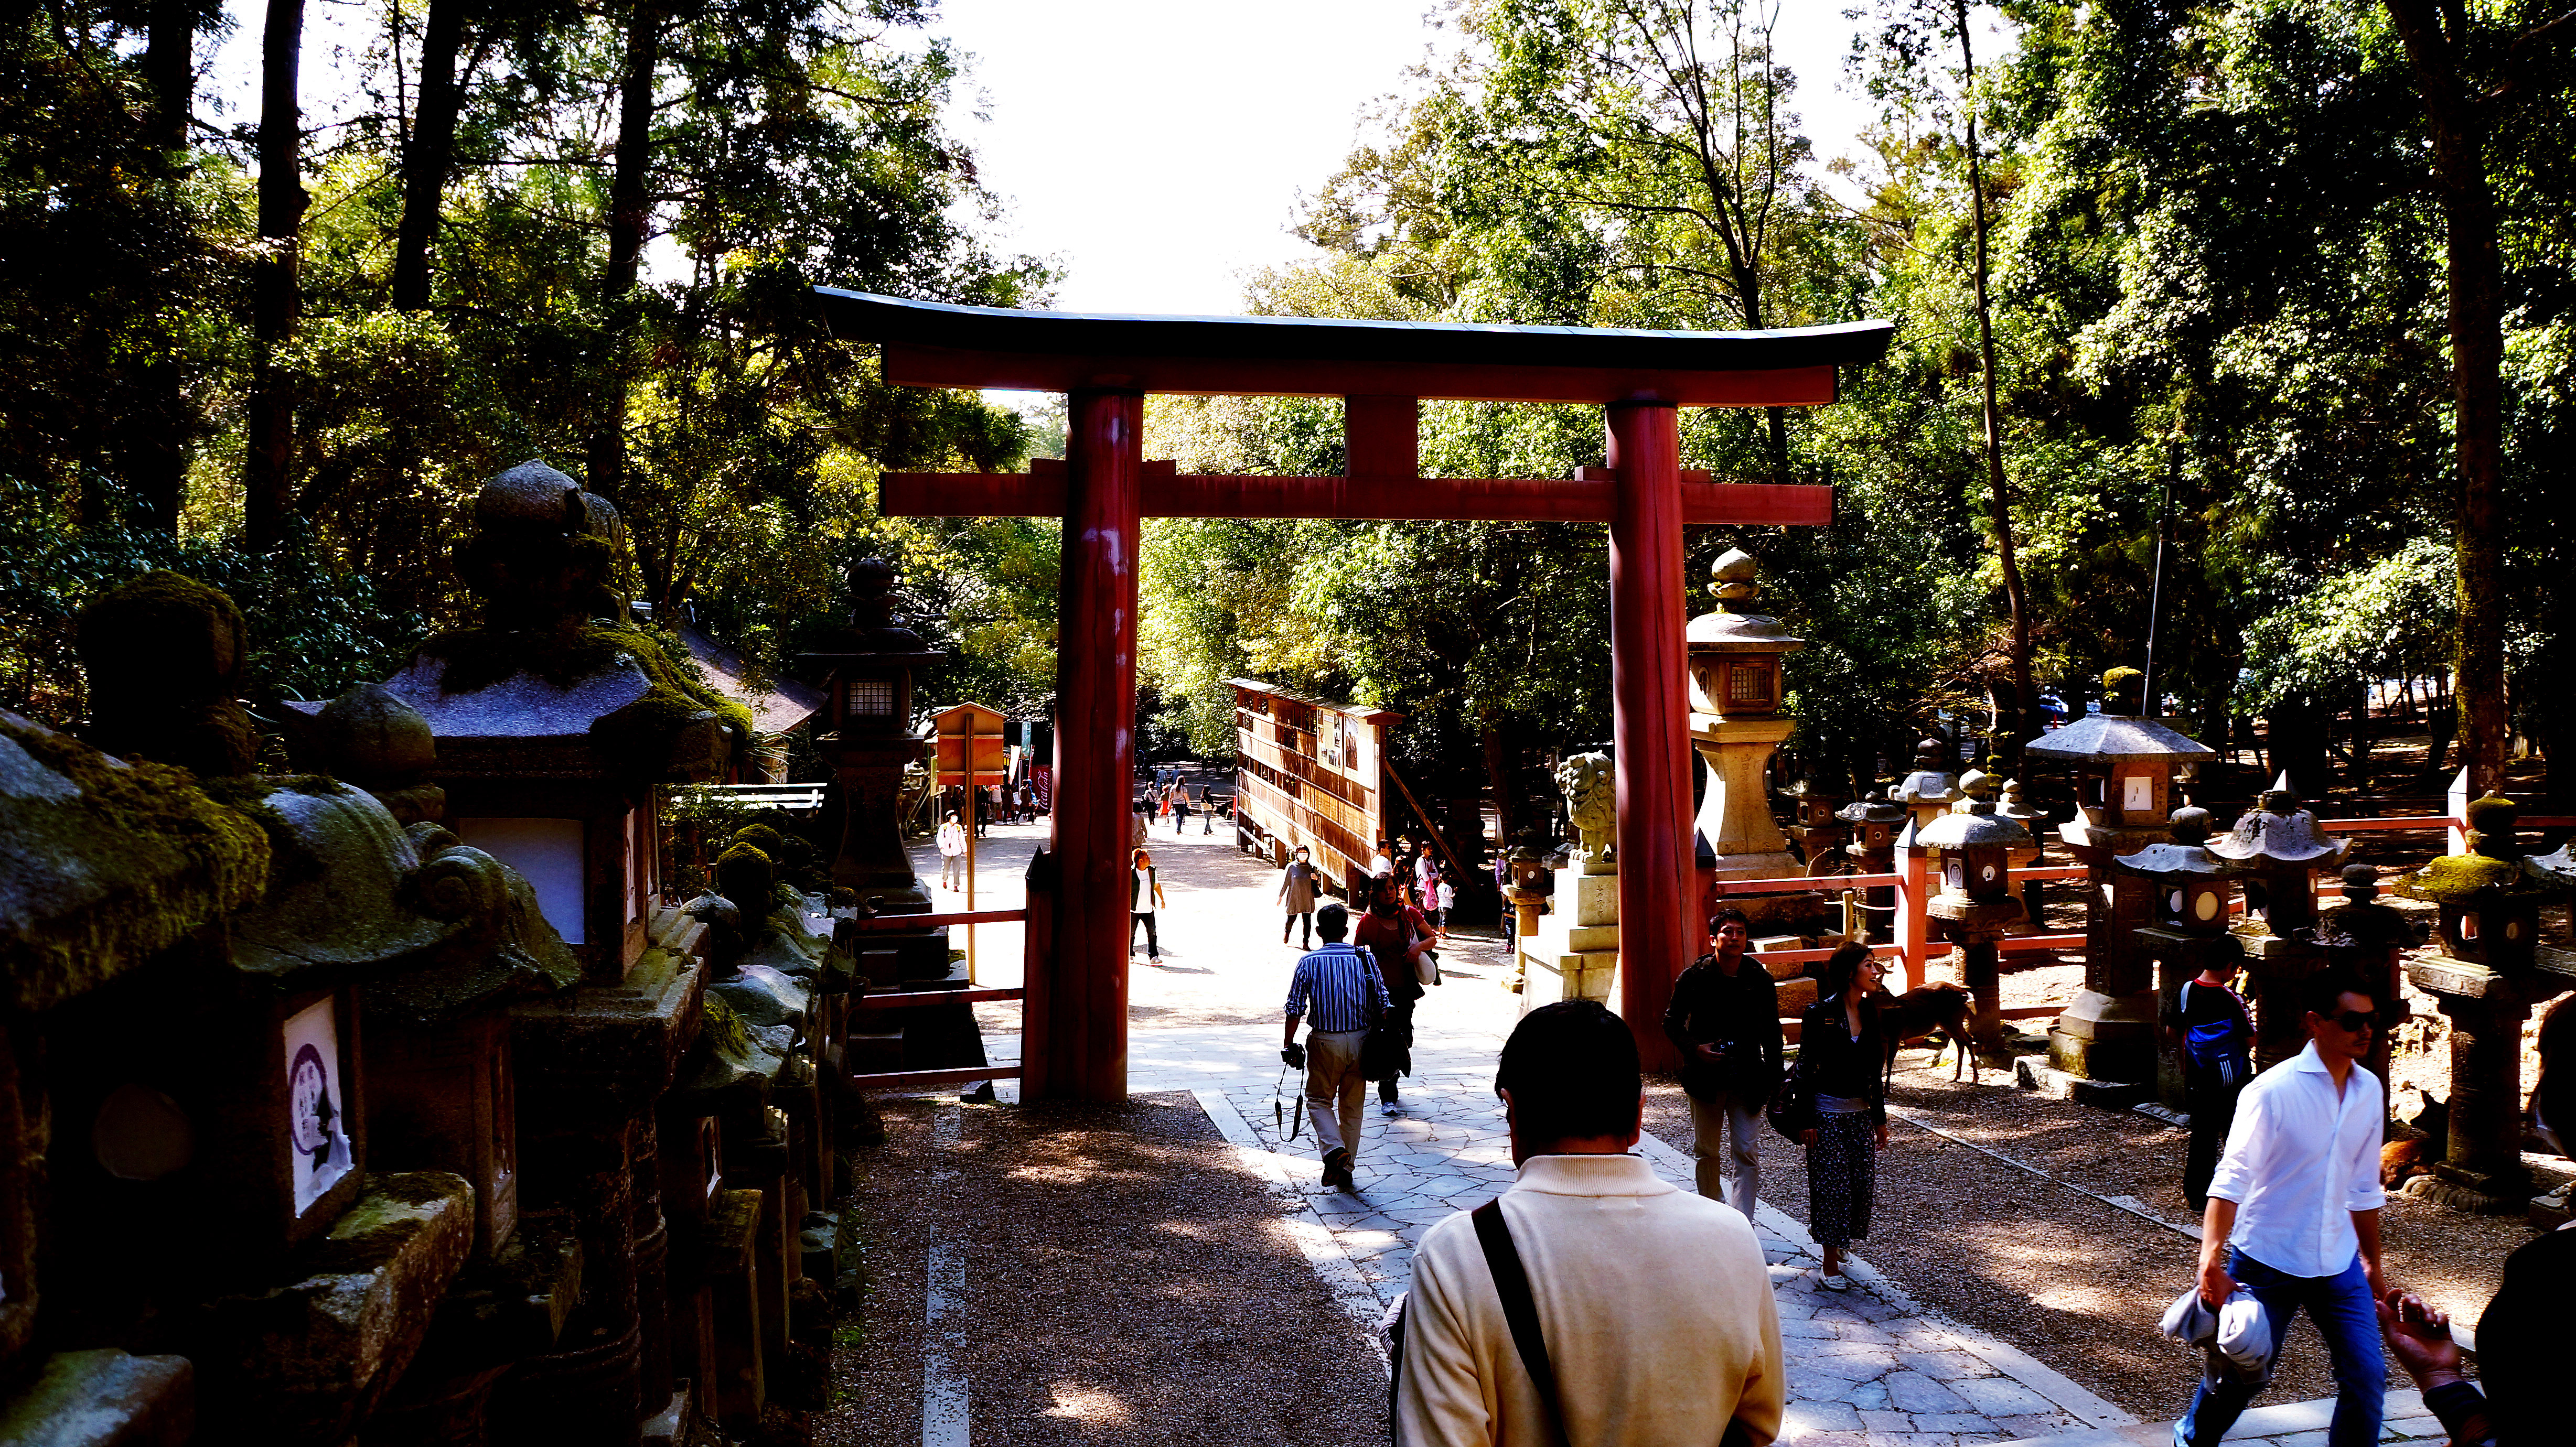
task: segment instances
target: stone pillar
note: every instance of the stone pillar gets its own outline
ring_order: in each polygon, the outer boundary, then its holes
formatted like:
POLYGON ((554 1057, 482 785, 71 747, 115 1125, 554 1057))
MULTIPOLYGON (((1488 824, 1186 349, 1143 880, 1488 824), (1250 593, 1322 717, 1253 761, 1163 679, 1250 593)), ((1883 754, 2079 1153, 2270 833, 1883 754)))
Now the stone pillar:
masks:
POLYGON ((2153 885, 2145 878, 2115 869, 2100 853, 2087 860, 2086 985, 2049 1030, 2051 1063, 2060 1069, 2094 1080, 2145 1083, 2155 1079, 2156 997, 2151 985, 2151 963, 2139 946, 2138 931, 2152 924, 2153 885))
POLYGON ((1533 928, 1519 939, 1517 963, 1523 968, 1522 1012, 1562 1000, 1588 999, 1612 1006, 1613 981, 1621 959, 1620 880, 1617 866, 1587 857, 1555 871, 1554 912, 1535 918, 1533 928))
POLYGON ((1677 408, 1666 403, 1620 403, 1608 407, 1608 462, 1617 479, 1610 537, 1613 729, 1617 767, 1617 843, 1622 970, 1620 1009, 1636 1036, 1645 1069, 1674 1069, 1680 1063, 1659 1025, 1675 978, 1693 955, 1699 924, 1687 917, 1695 902, 1685 681, 1683 546, 1677 408))
POLYGON ((1126 1096, 1128 808, 1133 781, 1137 606, 1137 553, 1140 533, 1142 397, 1134 392, 1077 391, 1068 400, 1067 517, 1063 529, 1054 803, 1050 854, 1055 870, 1053 957, 1027 979, 1024 1088, 1029 1096, 1115 1101, 1126 1096))

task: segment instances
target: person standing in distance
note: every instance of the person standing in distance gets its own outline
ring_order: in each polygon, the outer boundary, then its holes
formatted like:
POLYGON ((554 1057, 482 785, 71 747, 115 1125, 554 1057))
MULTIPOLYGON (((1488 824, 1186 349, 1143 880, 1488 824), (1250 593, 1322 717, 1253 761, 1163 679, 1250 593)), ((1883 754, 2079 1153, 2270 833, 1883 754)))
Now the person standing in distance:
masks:
POLYGON ((1157 909, 1169 903, 1159 885, 1155 867, 1147 850, 1137 847, 1131 854, 1131 957, 1133 953, 1135 930, 1140 925, 1144 931, 1148 960, 1159 964, 1159 945, 1157 931, 1157 909))
POLYGON ((1740 1213, 1666 1183, 1633 1149, 1640 1137, 1643 1083, 1630 1027, 1597 1002, 1579 1000, 1543 1005, 1521 1020, 1503 1048, 1496 1077, 1519 1177, 1494 1203, 1446 1217, 1426 1230, 1415 1253, 1395 1358, 1394 1438, 1403 1447, 1600 1447, 1705 1447, 1723 1441, 1768 1445, 1780 1433, 1786 1368, 1770 1275, 1752 1227, 1740 1213), (1518 1302, 1528 1306, 1529 1341, 1512 1321, 1518 1302))
MULTIPOLYGON (((2224 1153, 2208 1188, 2199 1273, 2201 1299, 2215 1311, 2241 1283, 2263 1304, 2276 1358, 2295 1315, 2304 1309, 2325 1339, 2339 1391, 2327 1435, 2328 1447, 2367 1447, 2380 1439, 2386 1370, 2377 1303, 2389 1295, 2381 1264, 2379 1153, 2386 1105, 2380 1081, 2357 1061, 2368 1052, 2378 1020, 2376 1000, 2368 985, 2346 969, 2332 967, 2301 982, 2309 1044, 2298 1055, 2261 1073, 2242 1092, 2224 1153)), ((2204 1379, 2174 1430, 2176 1447, 2216 1447, 2247 1406, 2260 1384, 2204 1379)))
POLYGON ((2184 1193, 2194 1213, 2206 1212, 2208 1189, 2232 1126, 2239 1096, 2251 1078, 2252 1025, 2245 1004, 2233 988, 2243 949, 2231 935, 2212 942, 2220 950, 2200 974, 2180 986, 2178 1017, 2190 1129, 2183 1181, 2184 1193))
POLYGON ((1366 1081, 1361 1073, 1361 1049, 1371 1021, 1383 1018, 1390 1006, 1379 971, 1367 955, 1344 942, 1348 931, 1348 912, 1339 903, 1328 903, 1314 913, 1315 929, 1323 943, 1297 961, 1287 995, 1282 1059, 1289 1067, 1305 1069, 1308 1110, 1322 1154, 1324 1188, 1354 1189, 1353 1168, 1361 1139, 1366 1081), (1311 1020, 1312 1027, 1303 1047, 1295 1039, 1300 1020, 1311 1020))
POLYGON ((1173 796, 1172 809, 1175 837, 1179 836, 1184 831, 1190 816, 1192 806, 1186 786, 1176 786, 1173 796))
POLYGON ((1754 1214, 1759 1182, 1758 1144, 1764 1109, 1781 1077, 1784 1041, 1779 1023, 1777 989, 1767 968, 1748 957, 1749 921, 1741 910, 1726 906, 1708 920, 1715 951, 1702 957, 1678 976, 1662 1025, 1684 1062, 1683 1081, 1694 1130, 1695 1184, 1700 1195, 1725 1201, 1750 1219, 1754 1214), (1720 1147, 1731 1134, 1732 1179, 1720 1147))
POLYGON ((936 841, 942 860, 942 889, 962 890, 965 875, 967 842, 958 811, 950 811, 937 832, 936 841))
POLYGON ((1286 946, 1292 929, 1298 933, 1300 949, 1311 948, 1319 876, 1311 862, 1309 848, 1299 845, 1282 871, 1277 900, 1284 911, 1282 942, 1286 946))

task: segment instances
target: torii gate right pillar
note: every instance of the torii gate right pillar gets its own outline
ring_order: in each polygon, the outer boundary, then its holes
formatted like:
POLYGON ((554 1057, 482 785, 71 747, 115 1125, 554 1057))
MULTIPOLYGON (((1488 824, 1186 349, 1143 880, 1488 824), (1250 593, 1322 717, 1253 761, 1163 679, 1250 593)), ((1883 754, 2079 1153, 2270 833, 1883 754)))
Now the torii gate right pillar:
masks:
POLYGON ((1678 971, 1695 954, 1695 932, 1687 916, 1697 896, 1691 806, 1683 571, 1683 509, 1676 405, 1665 403, 1616 403, 1607 408, 1608 462, 1616 480, 1609 548, 1620 941, 1620 1010, 1637 1039, 1641 1060, 1649 1071, 1679 1068, 1660 1024, 1678 971))

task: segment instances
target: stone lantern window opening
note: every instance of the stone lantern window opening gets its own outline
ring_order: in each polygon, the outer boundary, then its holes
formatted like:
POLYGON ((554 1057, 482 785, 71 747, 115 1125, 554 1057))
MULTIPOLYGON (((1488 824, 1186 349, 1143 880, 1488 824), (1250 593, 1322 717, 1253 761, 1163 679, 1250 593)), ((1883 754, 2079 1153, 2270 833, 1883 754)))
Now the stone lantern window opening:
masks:
POLYGON ((889 678, 853 678, 845 685, 845 714, 853 719, 881 719, 897 716, 896 682, 889 678))
POLYGON ((587 833, 583 818, 485 816, 452 818, 448 823, 462 843, 489 853, 527 878, 543 915, 567 944, 578 945, 589 942, 585 908, 587 833))

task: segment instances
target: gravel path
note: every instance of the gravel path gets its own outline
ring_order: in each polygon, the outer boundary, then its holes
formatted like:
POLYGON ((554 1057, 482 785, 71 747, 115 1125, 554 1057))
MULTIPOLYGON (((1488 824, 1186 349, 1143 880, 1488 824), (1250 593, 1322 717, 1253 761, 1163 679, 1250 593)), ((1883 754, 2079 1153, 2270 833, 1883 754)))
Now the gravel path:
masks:
POLYGON ((967 1346, 958 1361, 971 1401, 971 1439, 979 1447, 1015 1444, 1352 1444, 1385 1442, 1385 1376, 1276 1220, 1280 1207, 1261 1180, 1247 1173, 1194 1099, 1171 1095, 1138 1097, 1125 1106, 954 1107, 927 1097, 884 1102, 888 1141, 859 1158, 853 1205, 866 1236, 870 1278, 865 1308, 834 1356, 842 1401, 817 1419, 815 1441, 827 1447, 921 1441, 926 1259, 935 1232, 964 1249, 967 1346), (957 1145, 938 1147, 933 1126, 940 1110, 961 1110, 957 1145))

